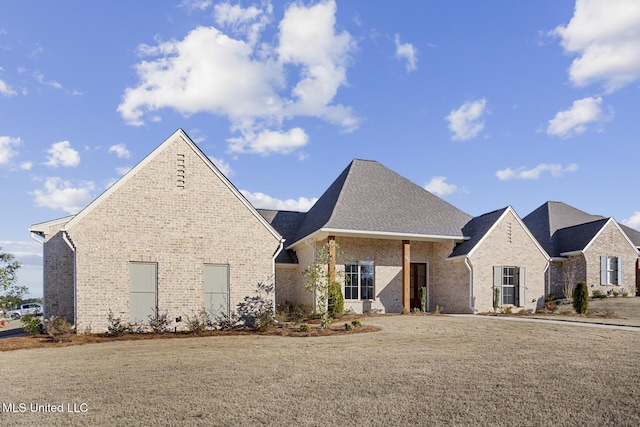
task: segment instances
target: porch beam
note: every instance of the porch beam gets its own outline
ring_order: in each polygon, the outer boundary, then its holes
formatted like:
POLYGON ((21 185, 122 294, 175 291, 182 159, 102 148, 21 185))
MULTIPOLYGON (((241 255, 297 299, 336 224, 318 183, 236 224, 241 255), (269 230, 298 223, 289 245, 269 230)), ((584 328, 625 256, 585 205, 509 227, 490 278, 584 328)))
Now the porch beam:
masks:
POLYGON ((410 310, 410 262, 411 258, 410 253, 410 240, 402 240, 402 258, 403 256, 402 265, 402 307, 408 311, 410 310))
POLYGON ((328 270, 330 283, 336 282, 336 251, 335 236, 331 235, 332 236, 328 236, 327 241, 329 253, 328 270))

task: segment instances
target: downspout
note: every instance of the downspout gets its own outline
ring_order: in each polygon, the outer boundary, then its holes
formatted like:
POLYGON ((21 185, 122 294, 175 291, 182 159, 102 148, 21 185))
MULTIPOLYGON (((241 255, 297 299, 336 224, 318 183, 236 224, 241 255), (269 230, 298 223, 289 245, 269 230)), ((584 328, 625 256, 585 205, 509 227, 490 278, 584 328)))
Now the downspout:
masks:
POLYGON ((277 256, 280 254, 283 249, 283 247, 285 239, 280 239, 278 248, 275 252, 272 257, 272 275, 274 283, 274 290, 272 298, 272 303, 273 313, 275 316, 276 310, 276 297, 275 292, 276 284, 275 282, 276 278, 275 265, 277 256))
POLYGON ((548 258, 546 267, 544 271, 546 273, 547 279, 547 287, 545 297, 549 295, 550 293, 550 280, 551 278, 550 273, 550 269, 551 259, 549 259, 548 258))
MULTIPOLYGON (((312 262, 314 262, 315 264, 316 259, 316 255, 315 246, 312 245, 308 243, 308 239, 306 237, 303 241, 305 245, 311 248, 312 250, 312 262)), ((317 309, 317 295, 314 289, 313 300, 313 312, 315 313, 317 309)))
MULTIPOLYGON (((46 307, 45 300, 44 285, 45 287, 45 276, 44 265, 45 253, 44 255, 45 249, 45 240, 42 238, 38 238, 38 234, 32 231, 31 230, 30 235, 31 239, 41 244, 42 246, 43 259, 42 280, 43 288, 42 299, 42 303, 43 307, 46 307)), ((43 318, 46 318, 46 314, 43 309, 43 318)))
POLYGON ((473 314, 477 314, 477 309, 475 307, 475 303, 473 293, 473 270, 468 257, 465 256, 464 259, 465 266, 466 266, 469 272, 469 308, 472 310, 473 314))
POLYGON ((75 248, 71 242, 68 237, 67 231, 63 230, 62 235, 64 241, 69 247, 73 253, 73 292, 74 324, 77 329, 77 287, 76 289, 77 283, 77 259, 76 261, 77 256, 75 248))

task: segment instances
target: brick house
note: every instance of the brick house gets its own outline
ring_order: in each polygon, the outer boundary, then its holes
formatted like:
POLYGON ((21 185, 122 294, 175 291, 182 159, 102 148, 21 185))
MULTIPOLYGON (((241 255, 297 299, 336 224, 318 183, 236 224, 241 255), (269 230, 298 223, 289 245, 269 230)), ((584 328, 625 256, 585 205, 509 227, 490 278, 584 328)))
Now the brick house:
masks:
POLYGON ((355 159, 338 177, 307 213, 258 210, 286 238, 285 249, 276 260, 276 303, 281 304, 287 301, 300 304, 314 305, 314 296, 304 290, 303 270, 314 260, 316 252, 326 244, 330 249, 339 246, 340 252, 331 266, 342 279, 345 308, 360 312, 371 310, 393 313, 420 307, 419 288, 426 288, 427 310, 432 311, 438 304, 447 312, 473 313, 493 309, 494 288, 499 288, 501 304, 530 309, 536 309, 544 298, 544 274, 548 266, 548 256, 526 228, 513 209, 509 208, 474 218, 377 162, 355 159))
POLYGON ((526 216, 523 220, 539 242, 551 256, 550 273, 546 276, 547 292, 556 296, 564 296, 565 290, 570 290, 577 282, 582 281, 586 283, 591 292, 598 290, 605 293, 614 292, 636 295, 636 285, 638 278, 638 262, 640 242, 640 232, 618 223, 615 219, 587 213, 561 202, 548 201, 526 216))
POLYGON ((44 304, 46 316, 61 315, 74 322, 79 332, 101 332, 106 329, 109 310, 128 321, 146 321, 155 308, 168 312, 170 318, 194 314, 205 308, 215 313, 228 312, 247 295, 253 295, 258 282, 273 282, 275 258, 283 246, 282 238, 213 164, 182 130, 178 130, 141 162, 77 215, 34 225, 29 230, 44 239, 44 304))

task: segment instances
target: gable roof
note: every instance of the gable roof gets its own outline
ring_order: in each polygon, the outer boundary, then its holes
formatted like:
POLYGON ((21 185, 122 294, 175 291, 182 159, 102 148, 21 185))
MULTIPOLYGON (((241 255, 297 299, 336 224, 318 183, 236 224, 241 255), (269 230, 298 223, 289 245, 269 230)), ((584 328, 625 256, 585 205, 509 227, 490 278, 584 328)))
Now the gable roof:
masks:
MULTIPOLYGON (((277 240, 282 240, 282 236, 267 222, 263 216, 259 214, 253 206, 199 148, 182 129, 178 129, 168 138, 139 163, 76 215, 68 218, 71 218, 64 226, 64 230, 68 230, 81 220, 103 201, 120 188, 157 156, 161 152, 167 147, 172 144, 179 138, 200 157, 203 162, 221 181, 262 224, 277 240)), ((36 227, 40 225, 48 226, 51 222, 33 225, 30 230, 37 233, 42 231, 36 227)))
POLYGON ((474 250, 481 245, 484 240, 507 214, 511 213, 516 220, 525 231, 531 240, 544 256, 548 259, 549 255, 547 253, 537 240, 531 233, 512 207, 507 205, 507 207, 475 217, 464 226, 463 230, 464 236, 469 236, 469 239, 455 246, 452 253, 447 259, 452 259, 464 257, 471 255, 474 250))
POLYGON ((465 239, 461 229, 472 217, 381 164, 375 161, 354 159, 330 186, 307 213, 289 247, 313 234, 321 231, 332 234, 344 233, 374 237, 440 239, 465 239))
POLYGON ((508 207, 490 212, 471 219, 462 229, 464 235, 469 237, 469 239, 456 245, 452 253, 449 258, 459 257, 468 255, 483 239, 499 220, 503 215, 507 211, 508 207))
POLYGON ((583 251, 597 236, 611 220, 631 245, 637 248, 640 244, 640 232, 626 226, 617 223, 613 218, 609 218, 599 215, 592 215, 561 202, 554 202, 550 201, 545 203, 526 216, 523 220, 532 233, 544 248, 551 256, 558 257, 571 252, 583 251))

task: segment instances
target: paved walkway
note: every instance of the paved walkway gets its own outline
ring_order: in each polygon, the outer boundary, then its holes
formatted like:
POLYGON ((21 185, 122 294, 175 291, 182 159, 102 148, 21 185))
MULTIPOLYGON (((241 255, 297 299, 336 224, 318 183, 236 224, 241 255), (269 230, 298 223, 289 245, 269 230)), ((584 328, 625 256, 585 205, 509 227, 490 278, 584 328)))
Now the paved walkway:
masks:
POLYGON ((447 316, 456 317, 464 317, 478 319, 478 318, 491 319, 525 322, 541 323, 573 326, 620 330, 636 332, 640 332, 640 327, 607 324, 560 320, 533 318, 522 317, 502 316, 490 316, 467 314, 447 314, 447 316))

